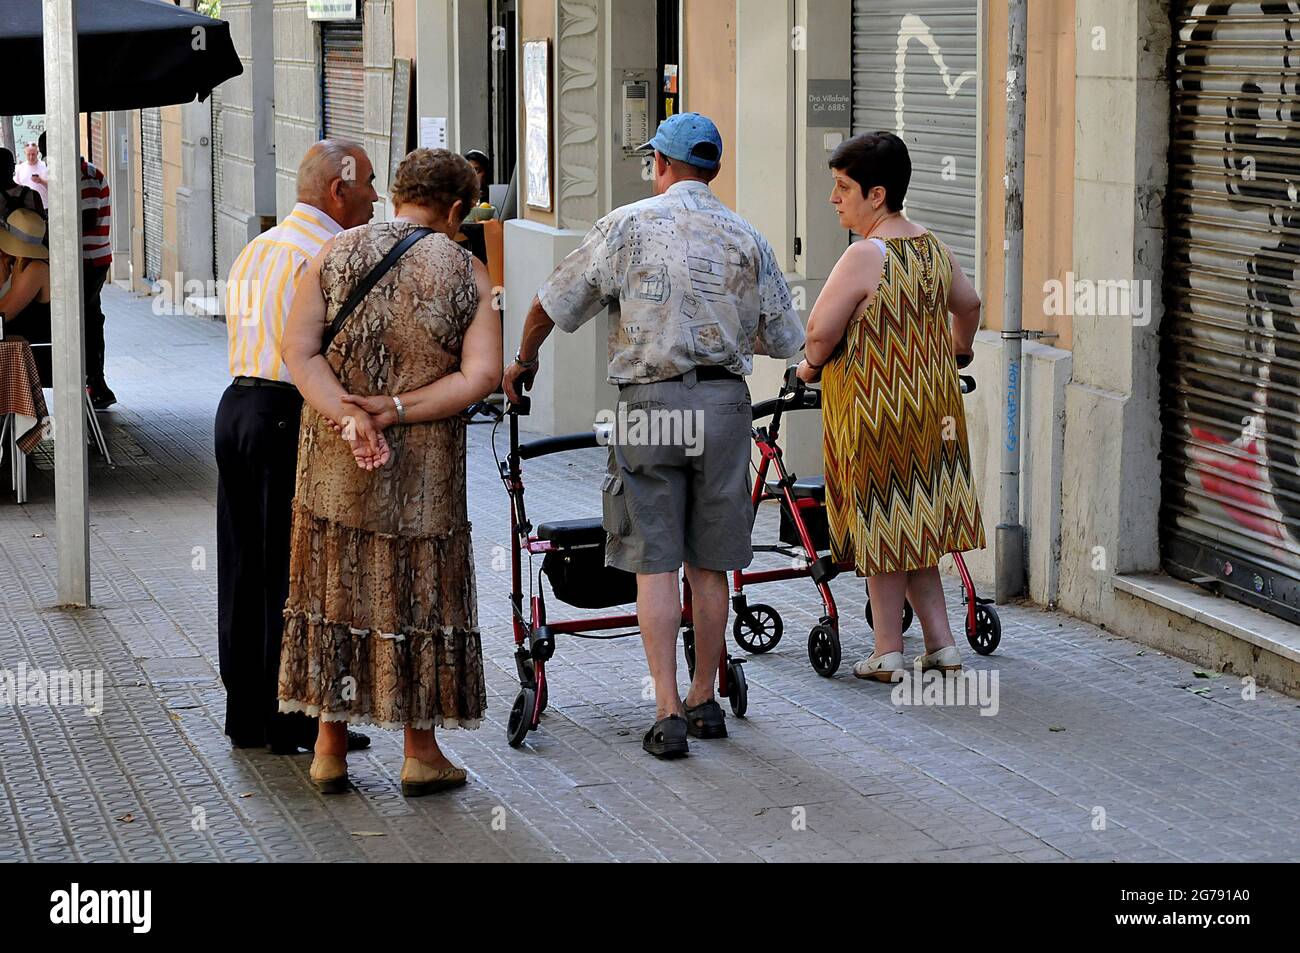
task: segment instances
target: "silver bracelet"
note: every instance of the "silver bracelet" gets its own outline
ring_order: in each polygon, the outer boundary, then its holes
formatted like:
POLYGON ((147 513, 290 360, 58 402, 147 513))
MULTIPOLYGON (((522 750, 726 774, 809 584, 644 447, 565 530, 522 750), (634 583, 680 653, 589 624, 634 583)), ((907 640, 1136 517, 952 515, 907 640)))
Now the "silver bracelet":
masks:
POLYGON ((405 409, 399 397, 395 395, 391 397, 394 403, 397 416, 398 423, 405 424, 405 409))

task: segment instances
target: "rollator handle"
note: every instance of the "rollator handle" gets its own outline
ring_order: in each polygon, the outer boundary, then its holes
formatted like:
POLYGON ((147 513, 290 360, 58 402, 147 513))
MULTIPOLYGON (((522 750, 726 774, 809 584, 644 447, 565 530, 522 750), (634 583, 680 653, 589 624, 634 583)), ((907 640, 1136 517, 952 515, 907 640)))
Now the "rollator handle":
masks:
POLYGON ((787 369, 781 395, 782 400, 796 400, 801 396, 806 388, 806 383, 798 377, 798 365, 790 365, 787 369))
POLYGON ((969 366, 973 360, 973 354, 960 354, 956 356, 956 366, 960 369, 969 366))
POLYGON ((974 377, 963 375, 959 375, 960 388, 963 395, 969 394, 973 392, 977 389, 977 384, 974 377))
POLYGON ((520 417, 529 415, 531 410, 531 397, 521 395, 518 401, 510 402, 507 403, 506 413, 520 417))

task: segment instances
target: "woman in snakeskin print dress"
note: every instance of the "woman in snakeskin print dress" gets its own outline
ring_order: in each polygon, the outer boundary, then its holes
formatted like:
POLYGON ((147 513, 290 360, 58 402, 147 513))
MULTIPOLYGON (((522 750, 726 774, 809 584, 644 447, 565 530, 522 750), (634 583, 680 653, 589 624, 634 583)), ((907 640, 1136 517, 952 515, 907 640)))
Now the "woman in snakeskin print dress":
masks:
POLYGON ((477 194, 477 178, 467 161, 444 150, 419 149, 402 161, 393 186, 395 220, 347 230, 328 242, 300 283, 285 335, 286 362, 304 398, 291 546, 290 585, 279 682, 280 710, 320 717, 320 730, 310 778, 325 793, 346 791, 346 724, 358 722, 406 730, 402 793, 413 796, 464 784, 465 770, 450 764, 437 746, 434 728, 476 728, 486 704, 466 496, 464 408, 493 392, 501 376, 501 330, 485 268, 451 240, 477 194), (322 335, 351 293, 391 248, 421 226, 434 231, 414 244, 362 301, 321 356, 322 335))

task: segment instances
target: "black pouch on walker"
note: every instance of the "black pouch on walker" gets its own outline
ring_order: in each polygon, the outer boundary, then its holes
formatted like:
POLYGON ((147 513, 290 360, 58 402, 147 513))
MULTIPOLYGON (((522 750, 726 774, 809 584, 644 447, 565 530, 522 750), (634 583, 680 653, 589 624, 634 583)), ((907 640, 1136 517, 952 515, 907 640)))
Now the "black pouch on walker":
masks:
MULTIPOLYGON (((825 484, 822 475, 797 479, 791 489, 794 500, 811 499, 816 500, 818 505, 801 509, 801 515, 816 551, 830 550, 830 542, 828 521, 825 505, 825 484)), ((782 505, 780 524, 779 537, 782 542, 791 546, 801 546, 802 542, 795 522, 782 505)))
POLYGON ((605 532, 601 519, 559 521, 538 525, 538 538, 550 541, 557 547, 543 557, 542 570, 550 582, 555 595, 563 602, 576 608, 595 609, 606 608, 635 602, 637 597, 636 575, 605 565, 605 532))

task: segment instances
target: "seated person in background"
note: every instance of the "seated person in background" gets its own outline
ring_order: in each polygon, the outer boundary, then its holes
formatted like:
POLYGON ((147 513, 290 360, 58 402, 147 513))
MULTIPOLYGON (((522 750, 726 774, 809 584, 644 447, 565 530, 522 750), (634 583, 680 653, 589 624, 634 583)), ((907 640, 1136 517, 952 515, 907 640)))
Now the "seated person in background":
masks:
MULTIPOLYGON (((33 344, 49 344, 51 340, 50 279, 47 250, 42 243, 45 233, 45 223, 37 212, 19 208, 10 214, 0 232, 0 286, 9 285, 8 290, 0 300, 0 317, 5 337, 21 337, 33 344)), ((45 387, 52 387, 52 361, 50 347, 39 347, 34 350, 38 372, 45 387)))
POLYGON ((464 155, 478 176, 479 188, 479 203, 489 203, 489 189, 492 182, 492 162, 485 152, 473 148, 464 155))

